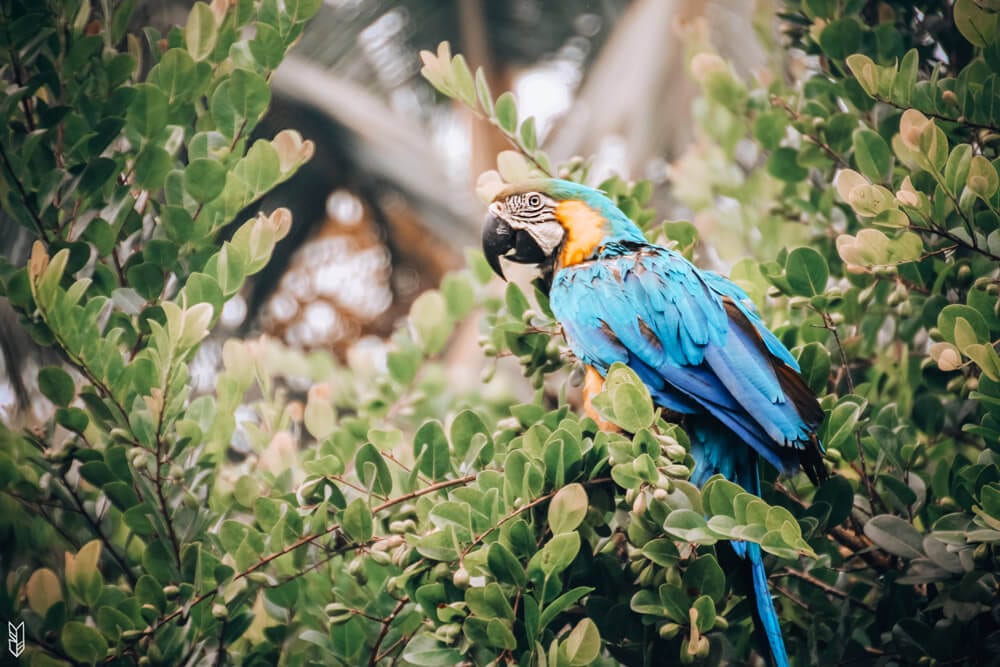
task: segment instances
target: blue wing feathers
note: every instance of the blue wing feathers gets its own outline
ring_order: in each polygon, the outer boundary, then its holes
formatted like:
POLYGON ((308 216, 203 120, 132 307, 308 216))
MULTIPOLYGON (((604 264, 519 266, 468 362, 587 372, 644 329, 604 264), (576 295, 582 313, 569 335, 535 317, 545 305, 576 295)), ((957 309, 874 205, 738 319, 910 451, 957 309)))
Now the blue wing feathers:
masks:
POLYGON ((708 412, 740 437, 769 462, 788 473, 798 466, 797 452, 809 442, 816 424, 804 419, 795 401, 789 400, 774 366, 775 360, 798 372, 794 357, 766 327, 745 293, 736 285, 715 273, 700 271, 681 256, 664 248, 648 246, 636 251, 607 255, 557 272, 551 291, 551 305, 578 357, 602 371, 618 360, 629 365, 640 374, 660 404, 682 413, 708 412), (734 314, 750 324, 752 329, 733 321, 734 314))

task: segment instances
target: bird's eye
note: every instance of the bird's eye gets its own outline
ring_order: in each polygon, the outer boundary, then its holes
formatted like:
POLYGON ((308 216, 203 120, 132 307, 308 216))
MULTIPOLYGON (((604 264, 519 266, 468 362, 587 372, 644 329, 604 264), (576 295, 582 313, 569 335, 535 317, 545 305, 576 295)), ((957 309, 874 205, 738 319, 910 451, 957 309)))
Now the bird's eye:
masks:
POLYGON ((527 200, 528 207, 532 209, 536 209, 542 207, 542 200, 539 194, 530 194, 527 200))

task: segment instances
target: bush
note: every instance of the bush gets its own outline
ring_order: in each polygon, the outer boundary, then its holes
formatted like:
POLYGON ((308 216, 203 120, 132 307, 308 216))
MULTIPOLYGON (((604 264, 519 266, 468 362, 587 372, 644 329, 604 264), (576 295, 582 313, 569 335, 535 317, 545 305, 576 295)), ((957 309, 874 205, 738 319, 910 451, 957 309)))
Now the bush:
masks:
MULTIPOLYGON (((703 149, 682 161, 675 194, 759 254, 731 269, 799 360, 828 414, 821 431, 835 475, 820 488, 767 477, 762 501, 718 477, 696 490, 684 430, 662 418, 634 373, 616 366, 595 406, 633 436, 601 432, 562 401, 564 386, 578 381, 542 292, 508 285, 502 300, 486 287, 491 272, 481 257, 418 299, 380 369, 375 365, 338 366, 323 354, 303 355, 271 341, 227 341, 214 395, 190 395, 187 364, 229 297, 264 264, 289 222, 283 211, 249 221, 221 248, 213 239, 220 227, 309 156, 310 145, 292 132, 247 146, 246 134, 267 106, 267 77, 319 2, 196 4, 185 28, 147 37, 158 64, 137 84, 139 40, 125 36, 129 3, 94 27, 87 4, 44 9, 19 3, 14 52, 26 79, 3 96, 5 208, 39 237, 27 267, 3 265, 3 289, 37 342, 59 350, 67 365, 42 369, 38 384, 57 410, 40 432, 4 432, 0 454, 5 616, 25 620, 31 664, 233 662, 447 665, 504 661, 535 665, 741 661, 751 654, 748 587, 713 544, 733 537, 759 542, 766 552, 790 654, 796 664, 982 662, 996 650, 997 544, 1000 539, 1000 366, 994 346, 998 332, 998 109, 996 16, 968 1, 948 7, 882 3, 876 16, 860 2, 790 4, 784 17, 792 40, 816 58, 804 81, 748 88, 711 52, 694 55, 691 69, 705 93, 696 103, 703 149), (457 322, 485 309, 480 342, 489 363, 481 392, 453 389, 441 355, 457 322), (489 384, 494 362, 514 356, 537 390, 528 404, 496 398, 489 384), (226 460, 234 438, 253 450, 242 462, 226 460), (706 174, 696 188, 681 188, 685 172, 706 174), (131 55, 114 51, 126 38, 131 55)), ((426 79, 500 128, 513 143, 480 191, 539 172, 584 180, 587 161, 551 165, 509 92, 494 99, 483 78, 444 46, 424 56, 426 79)), ((647 206, 651 185, 613 179, 601 185, 656 240, 698 253, 697 228, 686 221, 661 224, 647 206)))

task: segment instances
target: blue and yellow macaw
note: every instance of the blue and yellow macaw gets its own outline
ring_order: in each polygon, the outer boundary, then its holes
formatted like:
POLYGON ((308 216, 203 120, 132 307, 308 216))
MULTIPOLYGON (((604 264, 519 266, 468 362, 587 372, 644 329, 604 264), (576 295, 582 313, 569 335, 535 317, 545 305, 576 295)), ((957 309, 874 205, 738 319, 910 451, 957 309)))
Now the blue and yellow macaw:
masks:
MULTIPOLYGON (((604 375, 615 361, 625 363, 640 377, 659 406, 683 415, 695 464, 692 481, 699 486, 717 473, 759 496, 758 459, 762 458, 784 473, 793 474, 801 465, 815 484, 826 476, 821 445, 815 433, 824 413, 800 374, 796 359, 765 325, 744 290, 717 273, 701 270, 673 250, 648 243, 639 228, 600 191, 564 180, 546 179, 510 186, 499 192, 491 203, 483 236, 484 253, 493 270, 503 278, 500 258, 538 266, 550 288, 550 305, 574 354, 586 365, 585 406, 590 413, 589 398, 602 389, 604 375)), ((733 551, 749 562, 756 602, 756 618, 767 639, 774 665, 786 667, 788 660, 759 545, 733 541, 733 551)))

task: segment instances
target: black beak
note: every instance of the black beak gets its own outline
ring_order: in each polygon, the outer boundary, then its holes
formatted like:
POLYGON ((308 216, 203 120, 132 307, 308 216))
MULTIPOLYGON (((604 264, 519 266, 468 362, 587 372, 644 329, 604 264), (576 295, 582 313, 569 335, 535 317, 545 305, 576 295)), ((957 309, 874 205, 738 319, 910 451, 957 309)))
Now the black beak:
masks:
POLYGON ((515 247, 515 240, 514 231, 506 221, 490 212, 487 216, 482 237, 483 252, 489 265, 498 276, 506 280, 499 258, 503 256, 515 247))
POLYGON ((483 249, 485 257, 490 266, 497 275, 506 280, 501 265, 500 258, 505 257, 516 262, 526 264, 540 264, 548 258, 529 232, 522 230, 514 230, 505 220, 492 213, 488 213, 483 233, 483 249), (511 250, 515 250, 513 254, 507 255, 511 250))

